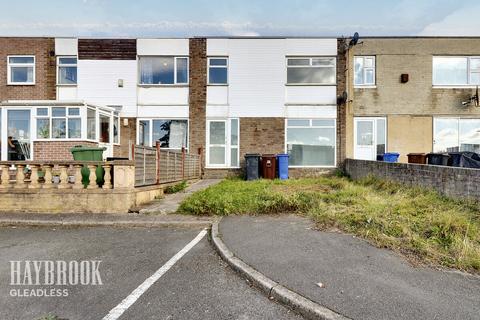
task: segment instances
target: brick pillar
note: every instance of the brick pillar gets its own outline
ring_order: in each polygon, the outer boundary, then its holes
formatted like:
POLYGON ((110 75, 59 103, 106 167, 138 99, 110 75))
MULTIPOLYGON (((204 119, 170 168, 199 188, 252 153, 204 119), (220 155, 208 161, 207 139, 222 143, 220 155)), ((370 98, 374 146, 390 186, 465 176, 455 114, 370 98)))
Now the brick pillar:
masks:
MULTIPOLYGON (((347 103, 337 104, 337 166, 342 169, 346 156, 346 117, 347 103)), ((337 62, 337 97, 342 95, 344 91, 347 91, 347 79, 346 75, 347 71, 347 52, 346 48, 347 40, 345 39, 338 39, 337 44, 337 55, 338 53, 337 62)), ((348 97, 349 100, 352 97, 348 97)))
POLYGON ((205 160, 206 128, 206 97, 207 75, 206 38, 191 38, 189 41, 189 83, 190 87, 189 94, 189 152, 193 153, 197 153, 200 147, 202 149, 202 168, 205 164, 205 160))

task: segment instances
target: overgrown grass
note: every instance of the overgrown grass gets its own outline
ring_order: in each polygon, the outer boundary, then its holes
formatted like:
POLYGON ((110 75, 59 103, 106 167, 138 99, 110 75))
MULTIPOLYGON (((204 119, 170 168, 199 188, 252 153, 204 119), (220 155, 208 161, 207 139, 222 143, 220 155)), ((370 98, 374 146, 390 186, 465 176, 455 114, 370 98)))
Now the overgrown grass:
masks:
POLYGON ((181 181, 183 182, 170 186, 168 186, 164 189, 164 193, 167 194, 171 194, 183 191, 188 186, 186 181, 181 181))
POLYGON ((338 229, 361 236, 378 246, 394 249, 420 261, 435 265, 440 265, 480 273, 480 212, 478 203, 446 198, 436 192, 419 188, 411 188, 392 183, 369 178, 354 183, 345 177, 331 176, 322 178, 281 181, 260 180, 253 182, 231 179, 194 194, 181 204, 179 212, 198 215, 261 214, 293 212, 310 216, 320 229, 338 229))

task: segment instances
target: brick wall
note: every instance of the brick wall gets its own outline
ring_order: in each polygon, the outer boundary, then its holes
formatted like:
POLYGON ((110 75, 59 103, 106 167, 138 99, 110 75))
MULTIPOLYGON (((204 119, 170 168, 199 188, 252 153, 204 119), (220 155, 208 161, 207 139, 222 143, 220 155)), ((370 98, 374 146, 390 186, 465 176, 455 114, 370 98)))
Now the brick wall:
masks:
MULTIPOLYGON (((207 42, 205 38, 193 38, 189 40, 189 87, 190 85, 189 96, 189 148, 191 153, 197 153, 200 147, 204 149, 206 141, 206 96, 207 74, 207 67, 206 44, 207 42)), ((202 159, 205 159, 205 153, 203 150, 202 159)))
POLYGON ((56 63, 54 53, 54 38, 0 38, 0 100, 48 100, 56 98, 56 63), (7 55, 34 55, 36 60, 35 77, 35 85, 7 85, 7 55))
POLYGON ((345 172, 354 179, 360 179, 371 175, 383 179, 391 180, 409 186, 419 186, 434 189, 447 196, 465 198, 474 198, 480 201, 480 186, 477 181, 480 181, 480 169, 474 169, 426 165, 382 162, 347 159, 345 162, 345 172))
POLYGON ((96 147, 99 145, 96 143, 84 141, 33 141, 34 155, 34 161, 55 161, 74 160, 70 150, 73 147, 79 145, 96 147))
POLYGON ((136 118, 120 118, 120 146, 114 146, 114 157, 123 157, 128 158, 130 153, 130 149, 131 147, 130 143, 136 144, 136 118), (124 127, 124 119, 128 119, 128 125, 124 127))
MULTIPOLYGON (((346 103, 338 104, 337 102, 337 166, 341 168, 346 157, 346 103)), ((342 95, 343 93, 347 91, 347 81, 346 77, 347 67, 347 60, 346 55, 347 53, 345 49, 346 43, 346 39, 338 39, 337 44, 337 50, 338 54, 337 61, 337 97, 342 95)))

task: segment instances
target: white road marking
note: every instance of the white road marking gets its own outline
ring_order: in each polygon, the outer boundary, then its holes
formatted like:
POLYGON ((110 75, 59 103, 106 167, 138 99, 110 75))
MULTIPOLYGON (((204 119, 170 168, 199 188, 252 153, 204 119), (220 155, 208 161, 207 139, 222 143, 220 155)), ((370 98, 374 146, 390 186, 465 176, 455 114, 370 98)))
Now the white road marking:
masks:
POLYGON ((116 320, 132 305, 137 301, 140 297, 144 293, 160 278, 178 261, 200 241, 202 240, 207 233, 207 229, 204 229, 189 243, 180 251, 176 254, 160 268, 151 276, 148 278, 128 296, 118 305, 109 312, 102 320, 116 320))

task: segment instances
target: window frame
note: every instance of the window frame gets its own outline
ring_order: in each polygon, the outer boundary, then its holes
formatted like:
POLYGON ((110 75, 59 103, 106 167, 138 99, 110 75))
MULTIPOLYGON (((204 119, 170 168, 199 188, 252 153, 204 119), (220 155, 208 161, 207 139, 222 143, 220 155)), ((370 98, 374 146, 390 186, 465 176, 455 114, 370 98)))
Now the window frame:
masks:
POLYGON ((206 156, 205 167, 209 169, 237 169, 241 168, 240 161, 240 125, 240 118, 234 117, 236 118, 212 118, 206 120, 206 149, 205 154, 206 156), (226 137, 224 147, 225 145, 225 164, 210 164, 210 146, 224 146, 219 144, 210 145, 210 122, 225 122, 225 133, 226 137), (232 124, 232 120, 237 121, 237 144, 232 146, 232 124), (231 149, 237 149, 237 166, 232 166, 231 157, 231 149))
POLYGON ((189 86, 189 81, 190 69, 189 71, 190 61, 189 56, 179 55, 139 55, 138 58, 137 82, 137 85, 141 87, 184 87, 189 86), (165 83, 159 84, 155 84, 141 83, 141 66, 142 68, 141 59, 144 58, 174 58, 174 71, 173 69, 174 77, 174 83, 170 84, 165 83), (177 83, 177 59, 187 59, 187 64, 186 69, 187 73, 186 78, 186 82, 177 83))
POLYGON ((34 55, 7 55, 7 85, 24 85, 28 86, 35 85, 36 83, 36 56, 34 55), (13 82, 11 78, 12 75, 11 70, 12 67, 33 67, 33 78, 32 82, 13 82), (10 63, 10 58, 24 58, 26 57, 33 58, 33 63, 10 63))
POLYGON ((207 57, 207 85, 212 86, 228 86, 229 84, 229 57, 227 56, 210 56, 212 57, 207 57), (220 69, 222 68, 226 69, 227 75, 226 83, 211 83, 210 80, 210 68, 216 68, 220 69), (226 66, 210 65, 210 60, 212 59, 225 59, 226 61, 226 66))
POLYGON ((337 56, 286 56, 285 60, 286 74, 285 72, 286 81, 285 79, 286 86, 336 86, 338 82, 337 77, 337 56), (313 68, 333 68, 335 72, 334 79, 335 79, 334 83, 294 83, 288 83, 288 68, 304 68, 306 67, 313 68), (320 58, 332 59, 333 63, 333 66, 329 66, 315 65, 312 64, 313 59, 322 59, 320 58), (309 65, 289 65, 289 60, 302 60, 304 59, 309 59, 309 65))
POLYGON ((285 154, 288 154, 288 128, 317 128, 334 129, 334 164, 329 166, 321 165, 290 165, 289 163, 289 168, 337 168, 337 153, 338 149, 337 142, 337 118, 285 118, 284 145, 284 150, 285 154), (302 120, 309 121, 309 126, 289 126, 288 123, 289 120, 302 120), (317 120, 333 120, 333 126, 313 126, 313 121, 317 120))
POLYGON ((56 85, 59 86, 76 86, 78 85, 78 56, 70 55, 72 56, 65 55, 61 55, 63 56, 57 56, 56 59, 56 85), (76 83, 72 84, 65 84, 59 83, 59 79, 60 72, 59 72, 61 67, 76 67, 77 69, 77 79, 76 83), (60 59, 63 58, 76 58, 77 62, 77 63, 73 64, 60 64, 60 59))
POLYGON ((473 118, 449 116, 435 116, 434 118, 433 116, 432 137, 432 151, 435 152, 449 152, 447 151, 435 151, 435 137, 436 129, 437 125, 437 121, 435 120, 455 120, 456 124, 457 134, 456 140, 458 149, 460 150, 461 144, 461 121, 464 120, 476 120, 480 122, 480 117, 473 118))
POLYGON ((352 71, 353 69, 353 82, 354 88, 375 88, 377 84, 376 79, 377 74, 376 71, 376 64, 377 60, 375 55, 357 55, 359 56, 354 56, 353 66, 352 71), (356 81, 356 74, 355 69, 356 59, 362 59, 363 61, 363 65, 365 65, 365 60, 368 59, 373 59, 373 67, 362 67, 362 73, 363 77, 362 82, 361 84, 357 84, 356 81), (367 83, 366 80, 366 70, 372 70, 373 72, 373 83, 367 83))
POLYGON ((466 55, 433 55, 431 64, 432 68, 432 86, 435 88, 475 88, 480 85, 480 81, 478 84, 472 83, 472 78, 471 80, 472 74, 476 73, 480 74, 480 67, 472 71, 471 64, 471 60, 476 59, 480 60, 480 55, 474 55, 470 56, 466 55), (467 72, 466 76, 467 80, 467 84, 435 84, 434 60, 436 58, 462 58, 467 59, 467 72))
MULTIPOLYGON (((155 145, 153 145, 153 121, 156 120, 162 120, 166 121, 171 120, 177 120, 186 121, 187 125, 186 132, 187 136, 186 139, 186 143, 185 150, 188 151, 189 149, 189 139, 190 137, 189 132, 190 124, 190 120, 185 118, 169 118, 171 117, 165 118, 166 117, 158 118, 148 118, 142 117, 144 118, 137 118, 136 125, 137 123, 137 127, 136 140, 138 145, 141 145, 140 140, 140 132, 139 128, 141 120, 142 121, 147 121, 149 122, 149 126, 148 130, 149 140, 151 145, 147 145, 147 147, 155 147, 155 145)), ((182 150, 182 148, 167 148, 161 147, 161 150, 166 150, 175 151, 182 150)))
POLYGON ((88 139, 84 139, 82 130, 83 126, 82 115, 82 108, 79 106, 39 106, 32 108, 32 114, 35 110, 33 117, 34 127, 34 138, 31 140, 40 141, 77 141, 84 140, 95 141, 88 139), (65 127, 65 138, 54 138, 52 135, 53 123, 53 119, 65 119, 66 124, 65 127), (38 137, 38 132, 37 119, 48 119, 49 127, 49 138, 38 137), (80 137, 70 138, 69 135, 69 119, 80 119, 80 137), (65 116, 53 116, 53 112, 52 108, 65 108, 65 116), (69 109, 79 109, 79 115, 69 115, 69 109), (47 109, 47 115, 38 115, 38 109, 47 109))

